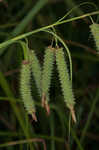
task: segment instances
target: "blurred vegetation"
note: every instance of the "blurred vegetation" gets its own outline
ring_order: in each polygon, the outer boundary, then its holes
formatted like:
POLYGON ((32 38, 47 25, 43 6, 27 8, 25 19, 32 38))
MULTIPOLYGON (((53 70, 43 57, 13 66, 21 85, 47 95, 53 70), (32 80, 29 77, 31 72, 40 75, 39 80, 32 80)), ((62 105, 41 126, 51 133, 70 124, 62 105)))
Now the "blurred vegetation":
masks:
MULTIPOLYGON (((20 69, 23 58, 22 48, 19 44, 15 43, 8 46, 0 49, 0 150, 16 150, 14 149, 23 150, 28 150, 26 149, 35 150, 88 150, 86 149, 95 150, 99 150, 99 125, 98 127, 99 119, 99 82, 98 78, 99 74, 98 69, 99 61, 99 57, 96 52, 95 43, 90 32, 89 25, 92 23, 89 17, 87 17, 82 19, 64 24, 55 27, 57 33, 63 40, 69 48, 71 55, 72 59, 73 71, 73 87, 76 101, 75 110, 77 118, 77 123, 75 124, 71 121, 69 125, 69 113, 68 109, 64 106, 64 102, 62 94, 60 89, 60 85, 57 76, 57 70, 54 70, 50 91, 51 103, 50 101, 51 112, 50 116, 46 116, 46 111, 41 107, 41 103, 39 99, 35 101, 37 108, 37 115, 38 121, 36 122, 32 120, 31 116, 28 116, 24 109, 22 102, 21 102, 19 90, 20 86, 19 84, 20 78, 20 69)), ((71 9, 81 3, 81 0, 27 0, 16 0, 18 1, 10 0, 0 0, 0 43, 17 36, 31 31, 53 23, 59 19, 71 9)), ((34 49, 42 65, 44 53, 45 47, 49 46, 52 41, 52 37, 45 33, 39 32, 41 33, 34 34, 28 37, 29 47, 30 49, 34 49)), ((79 16, 84 14, 96 11, 95 4, 97 7, 97 11, 99 8, 99 0, 88 0, 88 2, 94 2, 93 5, 86 4, 76 9, 70 14, 68 18, 79 16)), ((94 22, 99 23, 99 15, 92 16, 94 22)), ((36 92, 34 87, 34 93, 36 92)))

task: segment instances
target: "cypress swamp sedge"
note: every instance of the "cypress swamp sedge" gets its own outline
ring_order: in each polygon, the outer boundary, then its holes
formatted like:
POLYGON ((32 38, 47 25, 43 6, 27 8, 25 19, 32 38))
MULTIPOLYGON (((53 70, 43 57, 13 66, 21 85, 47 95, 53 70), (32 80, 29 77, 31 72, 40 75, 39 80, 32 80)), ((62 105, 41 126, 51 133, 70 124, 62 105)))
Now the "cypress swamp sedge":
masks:
POLYGON ((33 120, 37 121, 37 119, 35 113, 36 112, 33 98, 32 99, 31 90, 30 81, 31 77, 30 64, 27 60, 23 60, 22 63, 21 69, 20 80, 20 92, 22 99, 22 100, 24 104, 24 106, 28 114, 30 114, 32 116, 33 120))
POLYGON ((57 68, 59 75, 59 77, 60 81, 62 90, 64 98, 64 100, 71 113, 73 121, 76 123, 76 118, 74 110, 74 103, 75 105, 74 95, 72 89, 72 84, 70 80, 67 66, 64 55, 63 48, 56 48, 56 60, 57 68))
POLYGON ((96 44, 97 52, 99 55, 99 24, 94 23, 90 25, 90 29, 93 36, 94 40, 96 44))
MULTIPOLYGON (((44 32, 48 32, 50 33, 56 37, 63 45, 65 47, 69 57, 70 63, 70 68, 72 65, 70 54, 68 49, 64 42, 62 41, 60 37, 55 34, 52 34, 53 33, 46 30, 49 29, 58 25, 60 25, 64 23, 70 22, 74 20, 78 20, 82 18, 84 18, 91 15, 99 14, 99 11, 95 11, 97 12, 88 13, 81 16, 76 17, 64 20, 65 17, 69 15, 64 14, 66 15, 63 18, 62 16, 62 21, 60 20, 52 24, 35 30, 18 36, 12 39, 7 41, 0 44, 0 48, 6 47, 7 46, 18 41, 19 40, 23 39, 31 35, 38 33, 42 31, 44 32)), ((48 57, 48 60, 44 58, 44 60, 43 69, 41 77, 41 90, 42 102, 42 106, 46 108, 48 114, 50 113, 49 104, 48 106, 49 98, 49 89, 51 81, 51 77, 53 66, 54 58, 54 51, 52 55, 53 55, 53 57, 52 58, 48 57), (44 67, 44 66, 48 66, 46 65, 51 66, 49 70, 45 69, 48 67, 44 67), (50 62, 49 64, 45 63, 45 60, 50 62), (48 74, 46 76, 45 72, 46 70, 48 74), (49 61, 52 60, 51 62, 49 61), (45 74, 45 79, 44 77, 45 74), (45 85, 42 84, 44 83, 45 85), (49 73, 49 77, 48 75, 49 73)), ((59 70, 59 76, 61 81, 61 85, 63 92, 64 98, 66 98, 65 101, 66 103, 68 108, 70 109, 74 122, 76 122, 76 119, 74 109, 74 99, 72 90, 71 81, 70 82, 68 71, 65 73, 67 73, 67 77, 65 77, 65 80, 68 76, 69 81, 68 79, 69 91, 68 89, 66 93, 67 93, 67 99, 64 91, 65 87, 64 84, 62 80, 63 77, 64 79, 64 75, 62 78, 59 70), (70 95, 68 92, 68 91, 71 93, 70 95), (70 98, 71 96, 71 100, 70 98)), ((32 111, 29 111, 28 106, 27 111, 27 112, 33 116, 34 116, 34 120, 37 120, 35 114, 35 109, 33 101, 30 107, 34 109, 32 114, 32 111)), ((27 84, 30 90, 30 92, 27 97, 30 96, 32 98, 31 94, 31 90, 29 84, 29 79, 27 78, 26 84, 27 84)), ((59 65, 57 57, 58 55, 56 51, 56 53, 57 65, 59 69, 58 70, 61 68, 60 63, 59 65)), ((27 64, 26 60, 22 62, 24 63, 22 64, 27 64)), ((63 66, 67 67, 66 62, 64 63, 65 65, 63 66)), ((71 74, 71 80, 72 78, 72 72, 71 74)), ((36 81, 36 87, 38 83, 36 81)), ((25 56, 27 57, 27 53, 25 56)), ((30 106, 30 102, 29 100, 29 104, 30 106)), ((52 46, 51 49, 53 49, 52 46)), ((26 97, 24 96, 23 96, 24 98, 26 97)), ((31 68, 30 71, 31 73, 31 68)), ((27 91, 29 92, 28 89, 27 91)), ((71 13, 70 11, 69 13, 71 13)), ((46 57, 46 54, 45 55, 46 57)))
POLYGON ((49 90, 51 82, 52 70, 53 70, 54 62, 54 57, 55 59, 54 54, 54 48, 53 48, 50 46, 46 48, 45 51, 44 61, 43 65, 42 76, 42 85, 41 83, 42 89, 42 106, 46 108, 44 109, 46 109, 48 114, 50 113, 50 109, 48 104, 49 102, 49 98, 50 100, 49 95, 49 90))

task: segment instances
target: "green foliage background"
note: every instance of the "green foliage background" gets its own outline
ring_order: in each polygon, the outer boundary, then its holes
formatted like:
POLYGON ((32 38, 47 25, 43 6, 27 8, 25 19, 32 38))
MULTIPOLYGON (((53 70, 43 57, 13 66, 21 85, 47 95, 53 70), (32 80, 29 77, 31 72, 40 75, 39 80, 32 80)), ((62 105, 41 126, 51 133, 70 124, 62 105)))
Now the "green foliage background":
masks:
MULTIPOLYGON (((35 94, 35 102, 37 109, 37 114, 38 122, 33 122, 31 116, 27 116, 20 98, 19 88, 20 74, 20 70, 21 64, 23 57, 22 47, 17 43, 12 44, 6 47, 0 49, 0 149, 5 150, 28 150, 26 149, 35 150, 66 150, 88 150, 86 149, 95 150, 99 150, 99 101, 99 80, 98 78, 99 74, 98 69, 99 61, 99 57, 96 52, 95 43, 90 32, 89 25, 92 23, 89 17, 87 17, 82 19, 68 23, 60 25, 55 28, 57 33, 63 40, 68 46, 72 57, 73 73, 73 88, 75 96, 75 110, 77 118, 77 123, 73 124, 71 120, 71 126, 69 123, 69 111, 65 106, 57 74, 58 74, 56 69, 54 69, 51 85, 50 92, 51 101, 50 102, 51 112, 50 116, 46 116, 46 112, 41 106, 41 102, 37 94, 37 90, 32 86, 33 90, 35 94)), ((15 1, 11 0, 2 0, 0 3, 0 43, 1 43, 19 35, 26 33, 41 27, 46 26, 55 22, 63 16, 67 12, 72 8, 76 6, 81 3, 81 1, 71 0, 20 0, 15 1)), ((30 49, 34 49, 42 65, 43 62, 45 48, 51 44, 52 40, 52 36, 46 33, 41 32, 28 36, 28 44, 30 49)), ((92 5, 87 4, 74 10, 69 16, 68 18, 79 16, 84 14, 96 11, 96 8, 92 5)), ((99 23, 99 19, 98 15, 92 16, 92 17, 95 22, 99 23)), ((89 2, 95 2, 92 4, 96 4, 98 11, 99 7, 99 1, 97 0, 93 1, 89 0, 89 2)))

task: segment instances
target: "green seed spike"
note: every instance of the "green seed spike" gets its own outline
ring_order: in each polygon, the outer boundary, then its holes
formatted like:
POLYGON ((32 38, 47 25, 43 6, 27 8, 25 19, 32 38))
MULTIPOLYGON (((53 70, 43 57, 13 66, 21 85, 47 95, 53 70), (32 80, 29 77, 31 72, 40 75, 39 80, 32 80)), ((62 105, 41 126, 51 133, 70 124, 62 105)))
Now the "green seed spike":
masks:
POLYGON ((35 113, 35 107, 33 99, 31 94, 30 81, 31 77, 30 76, 31 72, 30 71, 30 63, 28 61, 24 60, 22 63, 21 71, 20 80, 20 93, 25 107, 27 112, 28 112, 28 114, 32 115, 33 119, 33 120, 37 121, 37 119, 35 113))
POLYGON ((42 106, 46 108, 48 115, 50 113, 49 106, 48 107, 49 97, 49 91, 51 80, 52 73, 54 60, 54 48, 53 48, 50 46, 46 48, 45 53, 44 61, 42 75, 42 106))
POLYGON ((99 54, 99 24, 94 23, 90 25, 90 27, 93 37, 95 41, 98 54, 99 54))
POLYGON ((74 100, 74 96, 72 90, 72 86, 69 76, 66 62, 64 56, 63 48, 57 48, 56 51, 56 62, 59 75, 59 77, 61 84, 63 94, 65 102, 68 108, 69 108, 72 115, 73 121, 76 122, 76 119, 74 111, 74 104, 75 104, 74 100))
POLYGON ((33 50, 29 52, 29 59, 30 61, 32 74, 36 83, 36 84, 38 91, 38 92, 41 97, 41 67, 39 62, 36 56, 34 51, 33 50))

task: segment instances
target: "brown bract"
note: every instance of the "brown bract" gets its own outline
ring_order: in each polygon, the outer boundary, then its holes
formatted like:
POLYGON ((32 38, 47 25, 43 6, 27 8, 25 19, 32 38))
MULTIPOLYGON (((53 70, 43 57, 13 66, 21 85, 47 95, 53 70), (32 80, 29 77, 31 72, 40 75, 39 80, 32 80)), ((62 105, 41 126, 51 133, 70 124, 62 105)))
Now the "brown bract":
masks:
POLYGON ((42 96, 42 107, 44 107, 46 109, 47 113, 48 116, 50 113, 50 108, 48 103, 47 102, 45 93, 43 93, 42 96))
POLYGON ((37 122, 37 118, 35 112, 33 112, 32 115, 33 120, 36 122, 37 122))
POLYGON ((74 122, 75 124, 77 122, 75 113, 74 108, 75 107, 71 106, 69 108, 71 113, 72 119, 74 122))
POLYGON ((29 61, 25 60, 24 61, 23 59, 22 64, 26 65, 24 64, 29 64, 29 61))

